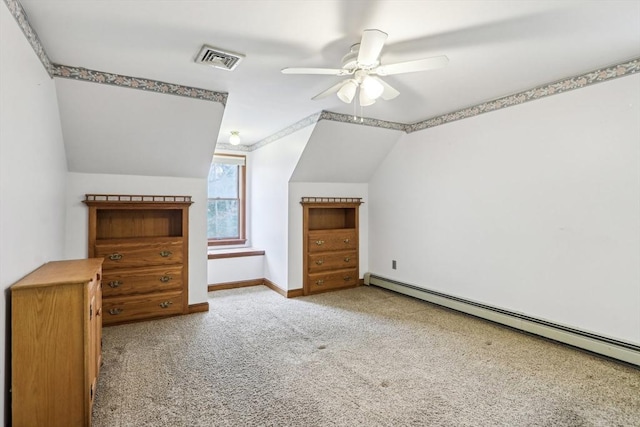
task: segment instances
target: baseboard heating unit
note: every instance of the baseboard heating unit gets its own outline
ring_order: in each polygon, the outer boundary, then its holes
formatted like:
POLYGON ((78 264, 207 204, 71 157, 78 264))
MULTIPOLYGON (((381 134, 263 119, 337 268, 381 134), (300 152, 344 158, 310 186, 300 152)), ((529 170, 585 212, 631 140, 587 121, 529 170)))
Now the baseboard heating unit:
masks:
POLYGON ((635 365, 640 366, 640 346, 587 332, 517 313, 464 299, 375 275, 371 273, 366 273, 364 279, 365 285, 373 285, 400 293, 455 310, 557 341, 635 365))

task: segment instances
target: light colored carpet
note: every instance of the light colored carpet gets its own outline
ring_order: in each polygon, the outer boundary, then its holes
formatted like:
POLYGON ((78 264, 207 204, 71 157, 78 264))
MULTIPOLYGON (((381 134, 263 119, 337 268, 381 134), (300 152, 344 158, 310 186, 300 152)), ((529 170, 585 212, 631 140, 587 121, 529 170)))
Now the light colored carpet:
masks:
POLYGON ((534 426, 640 426, 640 369, 622 364, 378 288, 366 287, 287 300, 264 286, 209 293, 210 312, 106 328, 104 332, 103 364, 94 409, 94 426, 534 426))

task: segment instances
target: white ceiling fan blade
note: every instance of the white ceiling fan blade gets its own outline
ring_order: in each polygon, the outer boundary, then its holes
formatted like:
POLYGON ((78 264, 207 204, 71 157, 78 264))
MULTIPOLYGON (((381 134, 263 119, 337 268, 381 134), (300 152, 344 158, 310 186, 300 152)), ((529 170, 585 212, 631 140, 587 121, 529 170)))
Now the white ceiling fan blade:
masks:
POLYGON ((398 91, 383 80, 378 77, 374 76, 369 76, 372 78, 376 80, 381 83, 384 89, 382 94, 381 97, 383 100, 389 100, 393 99, 399 95, 399 91, 398 91))
POLYGON ((374 69, 372 72, 379 75, 383 76, 423 71, 445 67, 449 61, 445 55, 417 60, 403 62, 392 64, 382 65, 374 69))
POLYGON ((280 71, 284 74, 302 74, 325 75, 339 75, 337 76, 348 74, 348 71, 343 69, 319 68, 285 68, 280 71))
POLYGON ((343 81, 342 81, 332 86, 326 90, 318 94, 311 99, 315 100, 324 98, 328 96, 337 92, 345 82, 343 81))
POLYGON ((379 56, 386 40, 388 36, 385 32, 376 29, 364 30, 359 49, 357 61, 360 66, 374 66, 378 61, 379 56))

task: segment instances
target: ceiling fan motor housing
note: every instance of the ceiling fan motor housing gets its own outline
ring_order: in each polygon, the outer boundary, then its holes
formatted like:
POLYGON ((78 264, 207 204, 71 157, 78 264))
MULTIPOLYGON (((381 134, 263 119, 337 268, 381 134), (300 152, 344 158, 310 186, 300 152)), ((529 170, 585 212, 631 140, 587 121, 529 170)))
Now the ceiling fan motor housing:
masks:
POLYGON ((360 43, 356 43, 351 46, 350 52, 345 55, 342 59, 342 68, 345 69, 354 70, 358 67, 357 59, 359 52, 360 43))

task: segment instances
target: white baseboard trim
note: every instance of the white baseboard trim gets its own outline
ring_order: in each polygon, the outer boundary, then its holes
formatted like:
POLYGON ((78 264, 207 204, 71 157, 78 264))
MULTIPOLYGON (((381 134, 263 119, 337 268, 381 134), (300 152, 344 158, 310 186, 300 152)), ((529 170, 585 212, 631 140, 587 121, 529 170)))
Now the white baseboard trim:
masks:
POLYGON ((387 289, 488 320, 590 351, 635 365, 640 366, 640 346, 568 327, 506 310, 467 300, 386 278, 370 273, 366 273, 364 279, 365 285, 373 285, 387 289))

